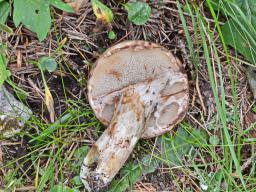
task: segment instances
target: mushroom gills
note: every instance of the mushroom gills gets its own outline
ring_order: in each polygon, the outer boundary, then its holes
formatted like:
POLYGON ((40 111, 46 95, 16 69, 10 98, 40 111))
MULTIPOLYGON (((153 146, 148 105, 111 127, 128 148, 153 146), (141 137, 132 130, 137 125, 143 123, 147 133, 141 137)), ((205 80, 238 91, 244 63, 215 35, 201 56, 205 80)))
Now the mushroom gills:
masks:
POLYGON ((144 131, 145 127, 156 107, 158 104, 160 93, 166 86, 170 76, 166 73, 163 77, 154 80, 150 80, 133 85, 124 88, 123 93, 116 106, 114 112, 113 117, 109 126, 93 146, 87 155, 83 162, 80 175, 81 179, 88 191, 98 191, 108 185, 109 183, 118 172, 128 158, 134 147, 144 131))

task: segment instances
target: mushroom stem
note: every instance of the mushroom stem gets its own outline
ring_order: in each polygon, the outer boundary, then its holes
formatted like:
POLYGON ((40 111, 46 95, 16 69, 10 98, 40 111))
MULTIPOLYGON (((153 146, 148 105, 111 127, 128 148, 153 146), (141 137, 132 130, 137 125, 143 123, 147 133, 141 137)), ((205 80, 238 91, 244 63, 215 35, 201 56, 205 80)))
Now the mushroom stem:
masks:
POLYGON ((84 160, 82 166, 80 175, 83 182, 88 191, 97 191, 107 186, 109 183, 118 172, 128 158, 134 147, 141 136, 144 126, 145 122, 145 118, 144 104, 140 99, 140 95, 133 90, 129 90, 124 93, 119 102, 115 110, 114 115, 111 122, 109 126, 102 135, 92 147, 87 156, 84 160))

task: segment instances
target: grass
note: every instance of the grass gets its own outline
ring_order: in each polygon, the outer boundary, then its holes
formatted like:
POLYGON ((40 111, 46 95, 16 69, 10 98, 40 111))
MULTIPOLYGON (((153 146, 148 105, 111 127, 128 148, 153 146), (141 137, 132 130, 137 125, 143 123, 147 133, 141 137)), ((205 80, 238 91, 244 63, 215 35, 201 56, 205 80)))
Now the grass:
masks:
POLYGON ((5 180, 10 182, 5 183, 6 189, 7 190, 20 185, 19 180, 13 179, 16 177, 22 178, 32 173, 33 182, 38 191, 44 191, 44 186, 53 187, 55 173, 59 176, 57 180, 59 182, 63 182, 65 181, 66 169, 63 173, 63 168, 72 170, 72 175, 78 175, 82 158, 85 155, 83 150, 83 154, 78 157, 81 159, 74 159, 81 148, 79 143, 83 141, 76 140, 77 134, 83 134, 87 128, 95 127, 93 128, 99 129, 100 125, 94 116, 90 108, 81 101, 67 101, 68 105, 70 106, 61 117, 52 124, 44 124, 37 116, 33 116, 28 123, 28 126, 38 127, 40 134, 34 138, 33 134, 24 133, 29 140, 29 147, 27 144, 27 154, 8 162, 4 167, 14 171, 17 175, 14 174, 10 175, 6 174, 6 176, 11 178, 4 178, 5 180), (24 169, 23 174, 19 175, 19 169, 24 169), (10 168, 17 165, 21 165, 14 169, 10 168), (89 119, 90 121, 80 120, 83 118, 89 119), (42 165, 41 161, 46 161, 42 165), (85 121, 82 124, 81 121, 85 121), (77 165, 78 161, 79 165, 77 165))
MULTIPOLYGON (((232 66, 230 62, 229 56, 225 42, 218 21, 218 19, 214 12, 210 1, 206 1, 209 7, 212 15, 224 48, 226 54, 227 62, 229 65, 229 77, 231 81, 232 97, 234 108, 233 116, 234 118, 234 127, 238 130, 237 135, 231 137, 228 129, 227 122, 227 118, 226 99, 222 72, 222 68, 215 43, 213 38, 213 34, 205 24, 205 21, 202 17, 197 7, 195 8, 196 14, 197 22, 199 26, 203 50, 205 61, 207 65, 208 75, 213 93, 218 115, 219 115, 221 124, 223 129, 222 140, 224 161, 221 165, 222 169, 224 169, 227 175, 224 178, 227 184, 227 190, 234 190, 233 186, 237 190, 247 190, 243 176, 240 167, 240 152, 242 143, 241 142, 240 127, 238 122, 239 116, 237 112, 236 87, 236 79, 233 80, 234 76, 231 71, 232 66), (241 182, 242 187, 234 185, 235 183, 233 179, 228 177, 233 173, 233 163, 236 169, 236 172, 241 182), (212 54, 216 58, 219 78, 219 86, 214 78, 214 74, 213 67, 215 62, 212 58, 212 54), (217 87, 220 87, 221 93, 218 93, 217 87), (229 160, 231 156, 232 161, 229 160), (210 54, 209 49, 211 52, 210 54), (236 149, 237 144, 237 151, 236 149)), ((191 39, 188 35, 186 24, 185 24, 182 10, 178 2, 179 12, 182 19, 182 23, 185 30, 186 37, 191 53, 195 52, 191 46, 191 39)), ((191 8, 189 8, 190 13, 191 15, 191 8)), ((190 6, 187 2, 187 6, 191 7, 190 6)), ((195 61, 197 59, 192 59, 195 61)))
MULTIPOLYGON (((129 161, 112 183, 109 191, 120 191, 136 189, 140 191, 152 189, 176 191, 256 191, 256 173, 255 148, 256 140, 251 133, 255 128, 255 122, 248 126, 243 125, 243 116, 248 114, 243 111, 243 107, 247 107, 245 111, 255 112, 255 106, 251 109, 243 103, 253 103, 245 92, 241 92, 242 85, 241 71, 243 58, 233 51, 226 44, 221 28, 221 17, 214 9, 211 2, 206 0, 207 7, 186 1, 185 3, 177 2, 173 8, 178 17, 178 26, 184 31, 184 39, 190 56, 189 61, 194 65, 187 70, 192 82, 190 88, 191 102, 187 117, 171 134, 167 134, 151 140, 141 140, 137 146, 129 161), (220 140, 215 143, 209 141, 212 136, 220 140), (200 100, 200 95, 207 98, 204 105, 200 100), (208 95, 202 91, 208 87, 208 95), (207 115, 203 111, 203 104, 206 109, 207 115), (194 87, 199 86, 199 91, 194 87)), ((61 37, 54 21, 53 36, 56 40, 56 48, 52 56, 59 61, 60 86, 64 96, 54 100, 56 105, 65 106, 64 109, 54 109, 61 112, 53 124, 48 122, 44 105, 27 123, 27 129, 18 135, 24 139, 25 154, 21 153, 22 146, 17 143, 17 149, 7 145, 3 147, 4 153, 9 159, 1 169, 4 175, 0 182, 4 184, 5 191, 9 191, 30 188, 40 191, 60 189, 64 191, 82 191, 83 187, 78 178, 81 162, 91 145, 100 135, 103 129, 90 108, 83 96, 83 89, 86 85, 86 73, 76 73, 72 68, 65 53, 65 46, 72 46, 61 37), (73 95, 70 87, 65 79, 70 76, 79 86, 80 91, 73 95), (17 158, 7 151, 16 150, 17 158)), ((141 37, 145 36, 145 31, 153 30, 148 26, 135 28, 138 37, 138 30, 143 31, 141 37)), ((86 51, 77 53, 87 59, 86 51)), ((227 12, 227 16, 237 19, 234 14, 227 12)), ((48 82, 51 87, 51 77, 47 76, 48 82)), ((113 2, 109 2, 109 7, 117 5, 113 2)), ((246 27, 241 23, 242 27, 246 32, 246 27)), ((253 38, 248 31, 247 32, 248 37, 253 38)), ((10 142, 16 147, 15 141, 10 142)), ((89 63, 94 61, 89 59, 89 63)), ((92 67, 88 65, 88 70, 92 67)))

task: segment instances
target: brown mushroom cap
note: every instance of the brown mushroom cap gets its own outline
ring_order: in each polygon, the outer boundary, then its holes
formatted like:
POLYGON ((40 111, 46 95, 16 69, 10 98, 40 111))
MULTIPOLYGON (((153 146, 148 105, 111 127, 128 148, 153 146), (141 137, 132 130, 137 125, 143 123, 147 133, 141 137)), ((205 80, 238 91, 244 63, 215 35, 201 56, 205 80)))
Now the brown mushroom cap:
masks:
POLYGON ((142 133, 142 138, 148 138, 155 137, 171 130, 176 124, 182 120, 187 110, 188 102, 188 85, 187 76, 181 72, 181 63, 177 58, 173 56, 171 52, 159 45, 143 41, 127 41, 118 44, 108 49, 99 57, 91 74, 91 77, 88 84, 88 95, 90 104, 99 120, 105 125, 109 125, 112 118, 115 107, 124 90, 129 86, 138 84, 159 78, 164 74, 170 75, 170 80, 164 90, 161 91, 159 100, 155 109, 145 126, 144 133, 142 133))

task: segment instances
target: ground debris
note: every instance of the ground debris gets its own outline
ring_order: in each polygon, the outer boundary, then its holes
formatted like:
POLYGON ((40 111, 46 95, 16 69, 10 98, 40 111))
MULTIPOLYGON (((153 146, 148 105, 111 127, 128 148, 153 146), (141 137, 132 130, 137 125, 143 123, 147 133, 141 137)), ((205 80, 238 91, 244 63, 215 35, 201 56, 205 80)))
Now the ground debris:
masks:
POLYGON ((4 88, 6 87, 1 87, 0 90, 0 134, 4 137, 10 137, 14 134, 20 131, 24 125, 25 121, 29 119, 32 113, 32 111, 27 107, 16 99, 4 88))
POLYGON ((256 102, 256 67, 249 66, 246 70, 246 72, 249 84, 251 89, 253 93, 254 99, 256 102))
POLYGON ((85 5, 89 3, 89 1, 87 0, 65 0, 66 4, 67 2, 69 6, 70 5, 76 12, 79 12, 79 9, 83 7, 85 5))

